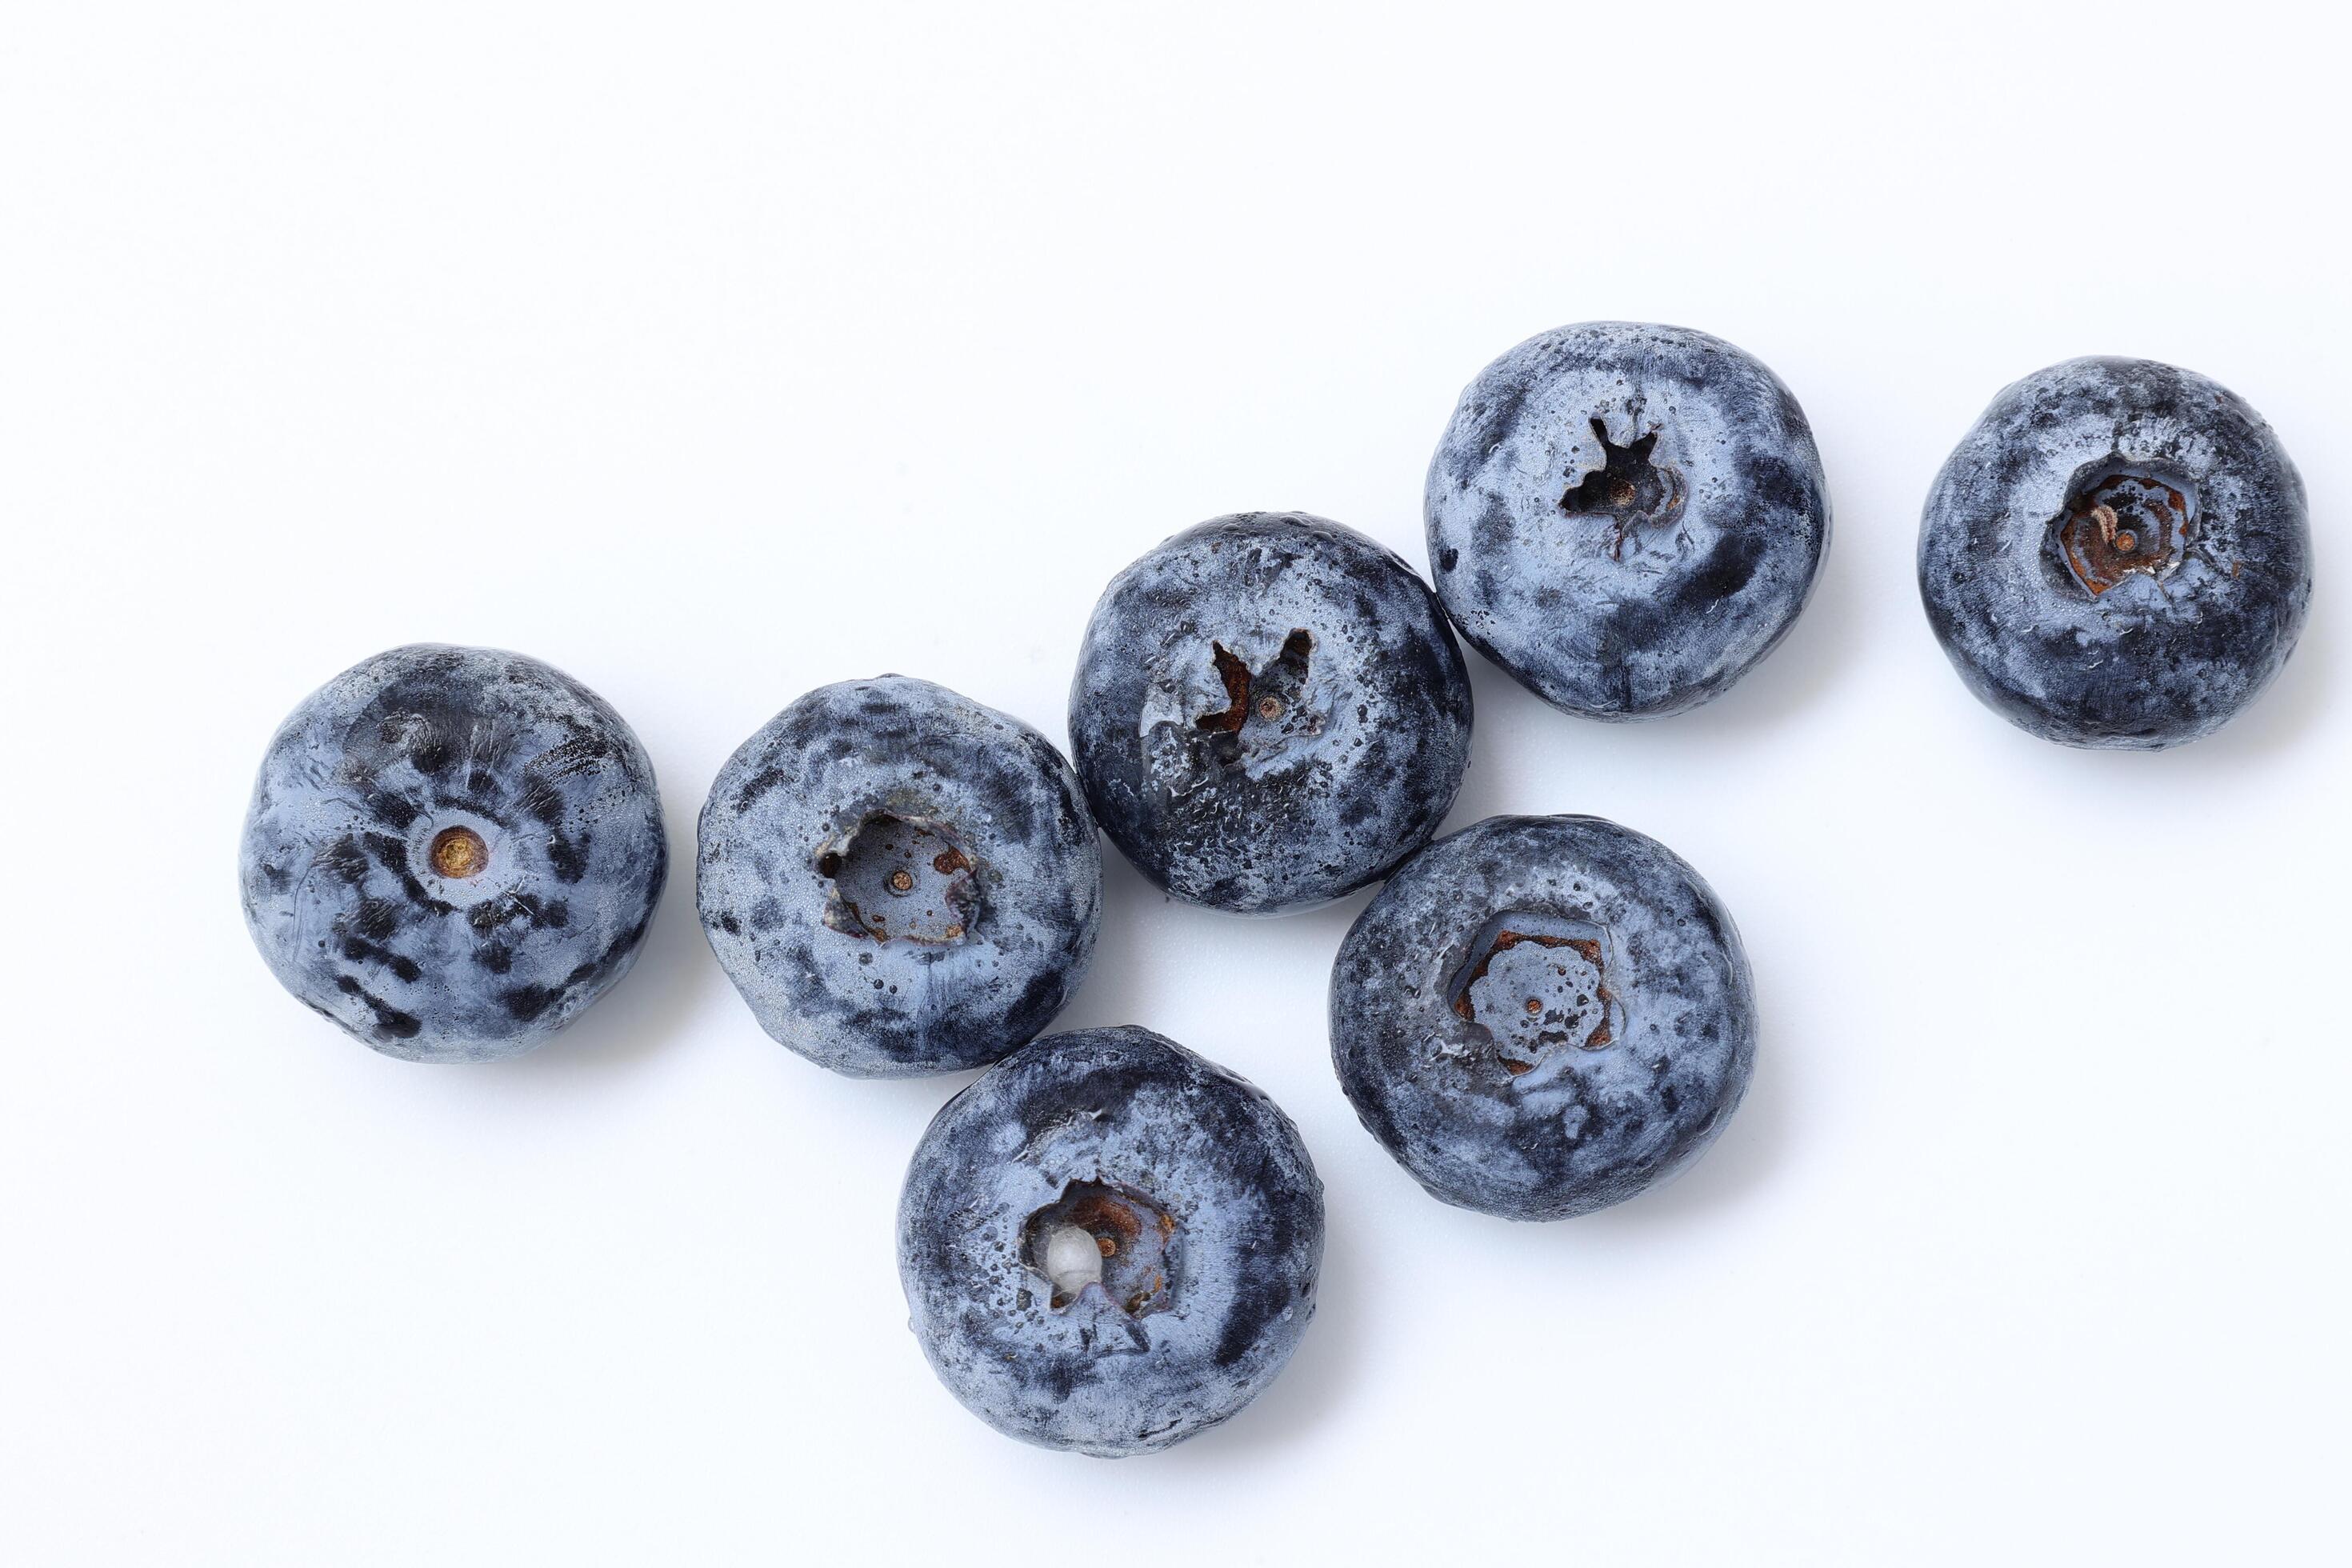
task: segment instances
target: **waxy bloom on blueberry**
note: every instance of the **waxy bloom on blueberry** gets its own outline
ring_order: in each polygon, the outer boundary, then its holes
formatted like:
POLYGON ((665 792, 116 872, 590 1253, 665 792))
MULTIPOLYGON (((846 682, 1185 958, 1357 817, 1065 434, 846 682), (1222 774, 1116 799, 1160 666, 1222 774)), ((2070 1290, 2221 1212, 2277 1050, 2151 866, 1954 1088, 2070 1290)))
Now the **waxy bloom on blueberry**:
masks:
POLYGON ((1696 873, 1656 841, 1594 816, 1496 817, 1437 841, 1400 868, 1353 924, 1332 971, 1329 1010, 1333 1058, 1341 1085, 1366 1127, 1427 1190, 1445 1202, 1512 1219, 1548 1220, 1584 1214, 1630 1197, 1691 1162, 1721 1131, 1748 1083, 1759 1026, 1748 967, 1731 918, 1696 873))
POLYGON ((419 645, 388 651, 354 667, 308 698, 278 730, 260 768, 244 832, 239 865, 245 912, 257 944, 280 981, 299 998, 379 1051, 419 1061, 509 1057, 542 1042, 616 981, 634 962, 666 879, 667 847, 653 769, 639 742, 612 708, 577 681, 535 659, 499 650, 419 645))
POLYGON ((1325 903, 1376 879, 1434 832, 1457 792, 1468 759, 1473 702, 1462 656, 1429 589, 1399 557, 1350 529, 1301 513, 1246 513, 1215 519, 1172 537, 1125 569, 1106 590, 1087 626, 1068 709, 1074 760, 1097 822, 1145 877, 1181 899, 1235 912, 1273 913, 1325 903))
POLYGON ((1465 391, 1428 470, 1423 508, 1436 591, 1465 639, 1548 701, 1568 711, 1609 721, 1664 715, 1696 707, 1725 690, 1781 640, 1808 600, 1831 533, 1827 490, 1810 427, 1792 394, 1761 363, 1723 340, 1676 326, 1602 321, 1563 327, 1527 340, 1488 365, 1465 391))
POLYGON ((2206 377, 2154 361, 2085 357, 2044 369, 2002 390, 1944 465, 1924 507, 1918 546, 1918 581, 1929 622, 1957 671, 1982 701, 2032 734, 2081 747, 2157 749, 2208 735, 2252 700, 2285 663, 2304 626, 2311 588, 2311 549, 2303 482, 2269 426, 2240 398, 2206 377))
POLYGON ((719 773, 699 820, 697 895, 701 921, 719 960, 768 1034, 816 1063, 854 1077, 899 1077, 981 1067, 1034 1037, 1058 1013, 1087 971, 1097 938, 1101 855, 1074 774, 1054 746, 1030 726, 929 682, 894 675, 821 688, 797 700, 738 750, 719 773))
POLYGON ((1321 1185, 1295 1127, 1264 1094, 1231 1072, 1149 1031, 1125 1026, 1046 1037, 1009 1056, 949 1103, 931 1123, 911 1159, 898 1209, 898 1261, 914 1331, 940 1381, 974 1414, 1003 1433, 1042 1446, 1113 1458, 1165 1448, 1230 1417, 1265 1389, 1286 1363, 1313 1313, 1325 1230, 1321 1185))

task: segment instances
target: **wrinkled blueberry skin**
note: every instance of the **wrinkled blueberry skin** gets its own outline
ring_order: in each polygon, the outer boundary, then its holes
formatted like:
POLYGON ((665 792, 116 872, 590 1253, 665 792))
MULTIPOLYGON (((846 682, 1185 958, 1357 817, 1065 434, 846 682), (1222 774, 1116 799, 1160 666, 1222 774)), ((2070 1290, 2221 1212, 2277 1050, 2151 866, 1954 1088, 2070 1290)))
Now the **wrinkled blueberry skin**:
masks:
POLYGON ((1569 712, 1612 721, 1684 712, 1721 694, 1780 641, 1808 601, 1828 546, 1832 514, 1811 426, 1789 389, 1762 363, 1723 340, 1681 327, 1606 321, 1564 326, 1527 340, 1489 364, 1464 392, 1428 470, 1424 500, 1428 551, 1438 595, 1465 640, 1546 700, 1569 712), (1613 497, 1614 464, 1647 438, 1651 443, 1613 497))
POLYGON ((1294 1125, 1267 1097, 1236 1075, 1146 1029, 1116 1026, 1045 1037, 1010 1056, 951 1100, 934 1120, 913 1155, 898 1207, 898 1256, 911 1323, 938 1376, 968 1409, 1004 1434, 1043 1446, 1112 1458, 1166 1448, 1230 1417, 1266 1387, 1288 1360, 1313 1313, 1325 1230, 1321 1184, 1294 1125), (1145 1194, 1173 1221, 1165 1256, 1168 1279, 1156 1309, 1132 1316, 1096 1284, 1055 1308, 1051 1282, 1024 1259, 1024 1232, 1032 1216, 1057 1201, 1072 1184, 1103 1184, 1145 1194))
POLYGON ((1068 710, 1074 760, 1097 822, 1148 879, 1180 899, 1234 912, 1276 914, 1327 902, 1377 879, 1431 836, 1452 804, 1468 761, 1473 699, 1460 652, 1431 591, 1399 557, 1353 530, 1302 513, 1245 513, 1217 518, 1171 538, 1118 574, 1098 602, 1085 636, 1068 710))
POLYGON ((1552 1220, 1588 1213, 1631 1197, 1689 1163, 1717 1136, 1739 1102, 1750 1076, 1759 1026, 1748 963, 1729 914, 1692 868, 1654 839, 1596 817, 1493 816, 1435 843, 1402 868, 1354 923, 1335 963, 1330 993, 1331 1047, 1340 1083, 1368 1130, 1433 1195, 1450 1204, 1515 1220, 1552 1220))
POLYGON ((720 771, 700 816, 697 893, 700 920, 718 960, 770 1036, 822 1067, 856 1078, 905 1077, 980 1068, 1030 1040, 1059 1012, 1087 970, 1099 928, 1100 847, 1069 766, 1047 740, 1026 724, 926 680, 888 675, 820 688, 794 701, 741 746, 720 771), (912 884, 903 896, 884 885, 882 872, 904 868, 912 884))
POLYGON ((2303 481, 2272 430, 2244 401, 2208 378, 2156 361, 2084 357, 2046 368, 2003 389, 1942 467, 1924 506, 1918 550, 1919 586, 1929 622, 1957 671, 1980 700, 2030 733, 2079 748, 2159 749, 2208 735, 2252 700, 2285 664, 2305 623, 2311 589, 2311 548, 2303 481), (2145 475, 2188 503, 2187 536, 2150 571, 2121 571, 2098 593, 2068 556, 2065 527, 2105 475, 2145 475))
POLYGON ((543 662, 499 650, 417 644, 374 656, 313 692, 279 728, 261 765, 241 841, 240 876, 246 920, 264 957, 287 990, 362 1041, 389 1055, 418 1061, 484 1060, 516 1055, 545 1041, 622 976, 636 956, 665 883, 667 858, 658 793, 647 753, 617 712, 587 688, 543 662), (446 876, 432 857, 433 843, 450 828, 472 832, 488 851, 477 875, 446 876))

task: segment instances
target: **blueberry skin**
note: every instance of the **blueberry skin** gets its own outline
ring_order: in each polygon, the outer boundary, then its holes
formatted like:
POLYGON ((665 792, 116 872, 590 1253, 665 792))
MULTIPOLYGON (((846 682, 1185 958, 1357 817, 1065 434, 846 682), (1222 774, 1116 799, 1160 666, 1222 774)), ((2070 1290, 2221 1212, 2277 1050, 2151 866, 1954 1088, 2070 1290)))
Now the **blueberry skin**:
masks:
POLYGON ((1297 512, 1224 515, 1171 537, 1118 574, 1097 604, 1085 635, 1068 710, 1074 760, 1097 822, 1145 877, 1175 897, 1232 912, 1276 914, 1330 901, 1376 879, 1430 837, 1449 809, 1468 763, 1473 699, 1460 651, 1429 588, 1395 553, 1339 523, 1297 512))
POLYGON ((1004 1434, 1043 1446, 1112 1458, 1166 1448, 1232 1416, 1269 1384, 1289 1358, 1312 1315, 1325 1228, 1321 1183, 1294 1126, 1276 1104, 1240 1077, 1148 1030, 1129 1026, 1075 1032, 1041 1039, 1007 1058, 942 1108, 910 1162, 898 1212, 898 1259, 913 1329, 941 1383, 971 1412, 1004 1434), (1111 1193, 1135 1219, 1157 1275, 1118 1280, 1127 1304, 1108 1293, 1119 1257, 1106 1258, 1106 1280, 1062 1299, 1034 1263, 1034 1221, 1066 1208, 1074 1189, 1111 1193))
POLYGON ((310 695, 278 730, 260 768, 241 840, 240 878, 245 917, 265 960, 293 995, 379 1051, 413 1061, 473 1061, 513 1056, 544 1042, 627 972, 646 933, 666 879, 667 854, 658 793, 648 755, 620 715, 585 686, 535 658, 494 649, 415 644, 369 658, 310 695))
POLYGON ((2311 589, 2311 548, 2303 481, 2269 426, 2243 400, 2208 378, 2157 361, 2084 357, 2049 367, 2002 389, 1943 466, 1923 508, 1918 552, 1919 588, 1929 622, 1958 673, 1981 700, 2024 731, 2062 743, 2088 748, 2159 749, 2209 735, 2250 702, 2285 664, 2305 623, 2311 589), (2102 504, 2123 525, 2103 550, 2095 529, 2102 504))
POLYGON ((1367 1129, 1432 1194, 1447 1203, 1514 1220, 1552 1220, 1588 1213, 1631 1197, 1692 1161, 1717 1134, 1746 1092, 1759 1023, 1748 962, 1729 914, 1692 868, 1654 839, 1594 816, 1492 816, 1435 843, 1401 868, 1355 921, 1334 964, 1329 1005, 1333 1058, 1341 1085, 1367 1129))
POLYGON ((1830 540, 1831 513, 1822 466, 1806 417, 1790 391, 1763 363, 1722 340, 1686 328, 1601 321, 1562 327, 1531 337, 1490 363, 1465 390, 1431 464, 1423 496, 1428 547, 1438 595, 1465 640, 1550 704, 1570 712, 1610 721, 1670 715, 1716 698, 1780 643, 1809 600, 1830 540))
POLYGON ((981 1068, 1032 1039, 1058 1014, 1087 972, 1099 929, 1100 847, 1068 763, 1029 725, 926 680, 888 675, 816 689, 793 702, 741 746, 717 775, 698 824, 698 910, 715 954, 767 1034, 818 1065, 854 1078, 897 1078, 981 1068))

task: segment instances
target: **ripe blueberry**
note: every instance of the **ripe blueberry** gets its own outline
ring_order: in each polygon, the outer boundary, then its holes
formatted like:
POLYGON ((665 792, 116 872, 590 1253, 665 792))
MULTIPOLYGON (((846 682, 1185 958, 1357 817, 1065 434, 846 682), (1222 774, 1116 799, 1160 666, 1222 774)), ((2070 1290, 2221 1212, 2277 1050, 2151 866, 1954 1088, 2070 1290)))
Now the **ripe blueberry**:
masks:
POLYGON ((910 1163, 898 1209, 898 1258, 912 1326, 940 1379, 968 1409, 1002 1432, 1041 1446, 1114 1458, 1167 1447, 1230 1417, 1265 1389, 1286 1363, 1313 1312, 1324 1226, 1321 1184, 1291 1121, 1264 1094, 1233 1073, 1149 1031, 1122 1026, 1048 1037, 1011 1055, 950 1102, 927 1130, 910 1163))
POLYGON ((1570 712, 1609 721, 1652 717, 1689 710, 1720 694, 1780 641, 1806 603, 1826 551, 1831 523, 1826 487, 1809 425, 1792 395, 1762 363, 1726 342, 1688 329, 1642 323, 1592 322, 1555 329, 1522 342, 1488 365, 1465 391, 1429 468, 1423 504, 1437 592, 1465 640, 1548 701, 1570 712))
POLYGON ((1979 700, 2029 732, 2074 746, 2155 750, 2211 733, 2252 700, 2284 664, 2302 629, 2311 590, 2311 549, 2303 482, 2269 426, 2242 400, 2210 380, 2157 361, 2085 357, 2053 366, 2004 388, 1942 467, 1923 510, 1918 552, 1919 585, 1929 622, 1956 669, 1979 700))
POLYGON ((1459 650, 1429 589, 1399 557, 1349 528, 1300 513, 1248 513, 1213 519, 1166 541, 1115 577, 1097 605, 1086 633, 1069 706, 1074 760, 1097 822, 1146 878, 1181 899, 1237 912, 1276 913, 1328 901, 1374 879, 1427 839, 1448 811, 1468 760, 1473 700, 1459 650))
POLYGON ((609 705, 574 679, 533 658, 496 650, 422 645, 389 650, 354 667, 308 697, 278 730, 263 761, 245 826, 240 858, 243 907, 257 945, 282 984, 299 999, 377 1050, 413 1060, 480 1060, 517 1054, 544 1041, 616 981, 635 959, 665 882, 667 851, 653 769, 638 740, 609 705))
POLYGON ((1036 1036, 1060 1010, 1085 974, 1097 937, 1100 851, 1070 768, 1052 744, 1028 725, 928 681, 893 675, 821 688, 800 698, 744 743, 719 772, 699 821, 697 898, 712 950, 766 1032, 814 1062, 856 1078, 903 1077, 982 1067, 1036 1036))
POLYGON ((1431 1194, 1448 1203, 1517 1220, 1549 1220, 1580 1215, 1628 1198, 1696 1158, 1737 1108, 1750 1075, 1758 1020, 1747 960, 1729 915, 1694 870, 1654 839, 1595 817, 1494 817, 1435 842, 1402 867, 1359 917, 1341 946, 1330 984, 1330 1028, 1338 1078, 1366 1127, 1431 1194))

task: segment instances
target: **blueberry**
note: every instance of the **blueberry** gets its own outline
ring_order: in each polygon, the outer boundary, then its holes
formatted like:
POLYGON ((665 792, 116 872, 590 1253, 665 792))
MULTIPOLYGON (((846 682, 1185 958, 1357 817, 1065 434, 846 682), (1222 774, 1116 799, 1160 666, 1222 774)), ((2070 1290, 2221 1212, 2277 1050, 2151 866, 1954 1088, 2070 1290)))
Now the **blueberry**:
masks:
POLYGON ((1655 840, 1599 818, 1494 816, 1437 842, 1402 867, 1357 920, 1341 946, 1330 985, 1330 1028, 1338 1078, 1368 1130, 1436 1198, 1509 1219, 1549 1220, 1585 1214, 1632 1196, 1691 1161, 1713 1140, 1738 1105, 1750 1075, 1758 1028, 1749 970, 1731 918, 1695 871, 1655 840))
POLYGON ((1321 1184, 1292 1123, 1263 1093, 1230 1071, 1140 1027, 1116 1027, 1051 1036, 1013 1054, 948 1103, 925 1132, 909 1166, 898 1210, 898 1257, 912 1326, 939 1377, 964 1405, 1001 1432, 1042 1446, 1113 1458, 1165 1448, 1230 1417, 1265 1389, 1286 1363, 1313 1313, 1324 1226, 1321 1184))
POLYGON ((1429 468, 1424 499, 1428 547, 1440 598, 1467 641, 1556 708, 1601 720, 1629 720, 1682 712, 1722 693, 1782 639, 1809 598, 1829 542, 1831 509, 1811 428, 1792 395, 1764 364, 1726 342, 1689 329, 1643 323, 1588 322, 1530 337, 1488 365, 1465 391, 1429 468))
POLYGON ((1051 743, 1028 725, 928 681, 888 675, 817 689, 794 701, 742 745, 720 771, 700 817, 697 898, 702 924, 719 960, 768 1034, 817 1064, 856 1078, 903 1077, 982 1067, 1035 1037, 1060 1010, 1085 974, 1097 937, 1101 852, 1071 770, 1051 743))
POLYGON ((2166 363, 2125 358, 2081 358, 2050 367, 2002 389, 1944 465, 1924 505, 1918 552, 1920 590, 1930 624, 1960 677, 1985 704, 2032 734, 2078 747, 2157 749, 2211 733, 2252 700, 2284 664, 2304 626, 2311 588, 2311 552, 2303 482, 2273 431, 2248 405, 2217 383, 2166 363))
POLYGON ((1462 657, 1429 589, 1395 553, 1340 524, 1299 513, 1247 513, 1217 518, 1171 538, 1124 570, 1105 591, 1087 629, 1069 705, 1074 759, 1097 822, 1146 878, 1181 899, 1235 912, 1271 913, 1327 902, 1378 878, 1432 835, 1455 797, 1468 757, 1473 703, 1462 657))
POLYGON ((421 645, 390 650, 357 665, 305 699, 278 730, 262 763, 244 830, 239 869, 246 919, 264 958, 291 994, 379 1051, 416 1061, 479 1060, 515 1055, 544 1041, 621 977, 637 954, 665 882, 667 852, 653 767, 636 738, 612 707, 573 679, 533 658, 498 650, 421 645))

